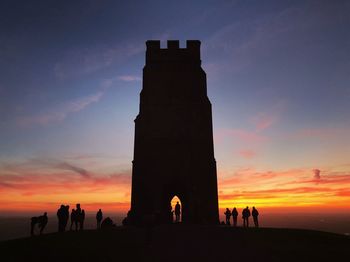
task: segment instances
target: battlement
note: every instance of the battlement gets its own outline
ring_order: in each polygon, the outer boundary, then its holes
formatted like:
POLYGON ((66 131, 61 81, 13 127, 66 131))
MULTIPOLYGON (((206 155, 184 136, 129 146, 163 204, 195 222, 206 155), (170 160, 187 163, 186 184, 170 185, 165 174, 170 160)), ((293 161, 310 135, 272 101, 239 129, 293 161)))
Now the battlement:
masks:
POLYGON ((147 40, 146 43, 147 50, 146 51, 146 64, 152 63, 163 62, 179 62, 196 63, 200 63, 200 46, 201 42, 198 40, 186 40, 186 48, 180 48, 179 41, 177 40, 167 40, 167 48, 161 48, 160 44, 160 40, 147 40))

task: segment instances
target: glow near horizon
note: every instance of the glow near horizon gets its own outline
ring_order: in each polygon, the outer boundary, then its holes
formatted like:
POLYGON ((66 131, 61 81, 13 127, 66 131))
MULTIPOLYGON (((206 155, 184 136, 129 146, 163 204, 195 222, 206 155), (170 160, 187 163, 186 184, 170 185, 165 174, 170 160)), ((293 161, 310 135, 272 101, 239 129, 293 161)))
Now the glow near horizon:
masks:
POLYGON ((5 15, 18 10, 12 6, 2 9, 7 37, 4 46, 6 60, 0 61, 0 68, 4 76, 0 81, 0 111, 2 115, 0 126, 0 213, 27 212, 56 209, 62 202, 72 204, 79 202, 89 209, 103 208, 126 213, 130 203, 131 165, 133 150, 133 119, 137 116, 146 39, 155 39, 169 39, 180 39, 182 47, 185 39, 200 39, 202 43, 202 55, 203 69, 207 72, 208 94, 213 106, 215 156, 217 161, 220 208, 252 206, 281 209, 305 210, 305 208, 346 210, 350 205, 350 141, 348 137, 350 131, 349 44, 348 28, 350 22, 346 12, 350 10, 349 3, 280 3, 273 1, 251 5, 243 2, 190 4, 183 10, 176 4, 165 13, 165 6, 158 2, 153 7, 140 5, 141 12, 134 16, 122 15, 125 10, 132 10, 132 4, 112 4, 108 8, 102 4, 85 4, 78 2, 72 6, 59 5, 54 7, 67 13, 66 22, 49 8, 45 11, 53 18, 49 21, 32 6, 23 5, 24 17, 5 15), (69 23, 78 17, 82 23, 69 23), (185 19, 178 19, 179 11, 185 19), (26 18, 33 22, 27 25, 26 18))

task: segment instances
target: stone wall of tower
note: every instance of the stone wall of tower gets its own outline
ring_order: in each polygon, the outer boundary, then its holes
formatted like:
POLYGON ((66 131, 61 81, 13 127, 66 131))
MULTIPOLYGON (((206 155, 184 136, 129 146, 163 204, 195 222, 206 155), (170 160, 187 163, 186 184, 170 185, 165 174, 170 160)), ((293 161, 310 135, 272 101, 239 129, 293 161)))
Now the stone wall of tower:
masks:
POLYGON ((178 196, 182 203, 182 222, 215 224, 219 222, 218 207, 216 164, 214 157, 211 104, 207 96, 206 83, 206 74, 201 67, 200 52, 200 41, 193 40, 187 42, 186 48, 179 48, 179 41, 168 41, 168 48, 164 49, 160 48, 160 41, 147 41, 146 64, 143 70, 143 86, 140 96, 140 110, 135 122, 134 161, 133 159, 131 214, 139 221, 150 220, 165 222, 168 217, 170 201, 174 195, 178 196))

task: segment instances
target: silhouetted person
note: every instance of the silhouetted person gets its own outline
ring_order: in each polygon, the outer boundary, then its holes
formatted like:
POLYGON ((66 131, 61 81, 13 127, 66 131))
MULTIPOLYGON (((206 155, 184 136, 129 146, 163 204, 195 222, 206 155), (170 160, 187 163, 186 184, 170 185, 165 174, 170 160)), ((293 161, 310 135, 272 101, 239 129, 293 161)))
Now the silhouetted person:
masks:
POLYGON ((245 227, 249 227, 249 218, 251 214, 250 213, 249 207, 248 206, 242 211, 243 225, 245 227))
POLYGON ((233 226, 236 227, 237 225, 238 212, 236 208, 237 207, 234 207, 231 213, 233 220, 233 226))
POLYGON ((47 212, 45 212, 44 215, 39 217, 38 222, 40 231, 40 235, 41 235, 48 222, 47 212))
POLYGON ((76 212, 77 214, 81 214, 81 207, 79 203, 77 204, 76 205, 76 212))
POLYGON ((175 222, 180 222, 181 207, 178 201, 175 206, 175 222))
POLYGON ((252 210, 252 215, 254 222, 255 227, 259 227, 258 219, 259 213, 258 211, 254 206, 252 210))
POLYGON ((34 234, 34 228, 35 226, 38 222, 37 223, 38 217, 31 217, 31 229, 30 233, 32 237, 34 234))
POLYGON ((41 235, 48 222, 48 219, 46 211, 42 216, 36 217, 32 217, 31 220, 31 234, 33 237, 34 233, 34 228, 37 223, 40 231, 40 235, 41 235))
POLYGON ((73 227, 73 224, 76 225, 75 231, 76 229, 77 231, 76 216, 76 210, 74 209, 72 209, 70 217, 71 221, 70 228, 71 231, 73 227))
POLYGON ((57 212, 58 224, 58 232, 62 232, 64 231, 64 227, 65 211, 65 206, 63 205, 61 205, 57 212))
POLYGON ((101 210, 100 208, 96 215, 97 227, 97 229, 100 229, 101 227, 101 222, 103 218, 103 215, 101 210))
POLYGON ((65 231, 69 220, 69 205, 66 205, 63 210, 63 212, 62 217, 63 215, 62 224, 62 230, 65 231))
POLYGON ((80 226, 80 230, 83 230, 84 228, 85 213, 84 208, 81 212, 81 213, 79 221, 80 226))
POLYGON ((230 222, 231 212, 227 207, 226 210, 224 214, 225 214, 226 220, 226 225, 230 225, 230 222))
POLYGON ((75 229, 77 232, 78 228, 81 229, 81 223, 82 211, 80 205, 81 204, 76 204, 75 215, 75 229))

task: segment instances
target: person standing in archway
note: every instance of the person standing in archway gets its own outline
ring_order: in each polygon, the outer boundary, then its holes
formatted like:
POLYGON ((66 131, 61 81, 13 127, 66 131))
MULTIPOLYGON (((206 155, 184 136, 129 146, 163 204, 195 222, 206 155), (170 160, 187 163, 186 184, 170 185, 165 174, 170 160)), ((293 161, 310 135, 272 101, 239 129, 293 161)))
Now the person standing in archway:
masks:
POLYGON ((176 223, 180 222, 181 207, 178 201, 175 206, 175 221, 176 223))

